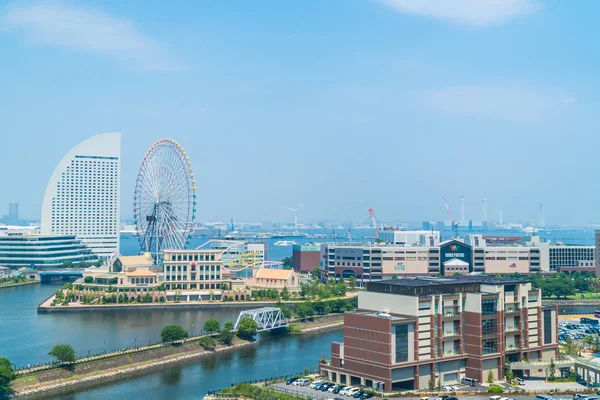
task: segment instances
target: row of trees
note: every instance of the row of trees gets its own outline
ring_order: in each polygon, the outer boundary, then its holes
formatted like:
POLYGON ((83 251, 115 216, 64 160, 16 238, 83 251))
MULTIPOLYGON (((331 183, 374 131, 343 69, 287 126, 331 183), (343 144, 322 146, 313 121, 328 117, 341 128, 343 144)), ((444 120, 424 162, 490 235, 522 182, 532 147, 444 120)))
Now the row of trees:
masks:
POLYGON ((325 283, 315 280, 309 283, 300 283, 301 293, 302 298, 303 297, 325 299, 333 297, 342 297, 346 295, 347 287, 343 280, 337 281, 331 279, 325 283))
MULTIPOLYGON (((218 341, 225 345, 231 345, 234 337, 234 326, 233 322, 227 320, 221 329, 221 322, 215 318, 209 318, 205 323, 203 328, 205 332, 216 337, 218 341)), ((189 337, 188 332, 179 325, 172 324, 164 327, 161 333, 161 341, 165 343, 181 341, 189 337)), ((239 338, 245 340, 252 340, 257 333, 258 325, 252 318, 245 317, 241 319, 236 333, 239 338)), ((200 345, 207 349, 213 349, 216 345, 215 338, 210 336, 200 339, 200 345)))

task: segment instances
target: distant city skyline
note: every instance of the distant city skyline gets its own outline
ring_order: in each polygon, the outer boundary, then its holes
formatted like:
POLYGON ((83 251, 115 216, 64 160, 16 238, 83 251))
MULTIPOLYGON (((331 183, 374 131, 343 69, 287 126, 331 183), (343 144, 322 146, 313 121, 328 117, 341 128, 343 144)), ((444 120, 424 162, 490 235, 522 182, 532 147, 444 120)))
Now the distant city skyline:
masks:
POLYGON ((433 2, 405 0, 346 0, 290 2, 197 2, 174 5, 156 1, 105 2, 15 1, 0 9, 0 44, 3 50, 0 84, 8 95, 0 98, 0 118, 4 126, 0 204, 19 203, 20 220, 39 220, 44 190, 53 170, 68 149, 99 133, 122 131, 121 219, 132 218, 134 181, 146 149, 157 139, 170 136, 186 149, 196 175, 198 200, 197 221, 294 221, 288 207, 305 204, 298 212, 298 222, 335 221, 367 221, 370 206, 381 221, 447 221, 442 195, 447 199, 456 220, 462 214, 460 197, 464 195, 464 220, 481 220, 481 197, 487 196, 487 220, 510 222, 539 222, 540 203, 544 203, 545 224, 600 224, 600 203, 595 185, 596 149, 600 147, 595 112, 600 83, 596 78, 600 56, 593 52, 599 3, 589 0, 572 7, 567 4, 537 0, 475 3, 457 0, 451 9, 433 2))

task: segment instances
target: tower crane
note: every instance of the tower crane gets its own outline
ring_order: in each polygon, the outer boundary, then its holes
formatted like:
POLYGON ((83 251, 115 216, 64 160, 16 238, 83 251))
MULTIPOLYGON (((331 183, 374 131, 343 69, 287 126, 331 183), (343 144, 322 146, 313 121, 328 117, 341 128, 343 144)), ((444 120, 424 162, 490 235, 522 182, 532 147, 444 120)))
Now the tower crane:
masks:
POLYGON ((454 232, 454 237, 458 237, 458 229, 459 223, 456 223, 454 219, 450 208, 444 196, 443 199, 443 200, 448 214, 451 220, 452 231, 454 232))
POLYGON ((371 222, 374 230, 376 240, 379 239, 379 233, 377 225, 377 223, 373 209, 374 208, 370 208, 367 210, 369 210, 371 222))

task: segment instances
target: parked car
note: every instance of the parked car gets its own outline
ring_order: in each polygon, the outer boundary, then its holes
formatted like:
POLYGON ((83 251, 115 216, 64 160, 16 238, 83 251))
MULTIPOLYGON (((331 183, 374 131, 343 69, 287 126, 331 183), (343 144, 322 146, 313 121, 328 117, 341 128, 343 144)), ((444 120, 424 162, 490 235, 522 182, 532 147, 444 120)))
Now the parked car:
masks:
POLYGON ((451 386, 454 391, 460 391, 461 389, 460 387, 456 386, 451 386))
POLYGON ((298 380, 298 377, 291 377, 286 380, 286 385, 291 385, 296 381, 298 380))
POLYGON ((346 396, 351 397, 358 391, 361 389, 357 388, 351 388, 350 390, 346 391, 346 396))
POLYGON ((373 394, 368 392, 364 393, 363 394, 360 398, 363 400, 372 398, 373 396, 373 394))
POLYGON ((317 380, 315 381, 311 384, 310 385, 309 387, 313 389, 314 389, 314 387, 318 384, 324 382, 321 380, 317 380))
POLYGON ((340 394, 340 392, 347 386, 341 385, 334 387, 331 392, 334 394, 340 394))
POLYGON ((453 387, 449 386, 445 386, 444 388, 443 386, 443 390, 446 392, 453 392, 455 391, 453 387))
POLYGON ((360 390, 356 392, 355 392, 352 397, 355 398, 359 398, 365 393, 361 390, 360 390))
POLYGON ((472 386, 477 386, 478 382, 478 380, 473 378, 462 378, 461 380, 461 384, 472 386))
POLYGON ((350 386, 346 386, 348 387, 344 387, 339 393, 341 395, 347 395, 347 392, 352 389, 354 388, 350 386))
POLYGON ((306 378, 301 378, 303 379, 299 379, 292 384, 294 386, 307 386, 311 384, 310 380, 306 378))
POLYGON ((321 385, 320 390, 325 392, 326 391, 331 387, 335 386, 334 385, 333 383, 325 382, 325 383, 321 385))
POLYGON ((318 390, 320 390, 323 385, 326 385, 327 382, 321 382, 316 385, 315 386, 313 389, 318 390))
POLYGON ((521 378, 518 377, 516 378, 518 385, 524 385, 525 383, 525 381, 521 378))

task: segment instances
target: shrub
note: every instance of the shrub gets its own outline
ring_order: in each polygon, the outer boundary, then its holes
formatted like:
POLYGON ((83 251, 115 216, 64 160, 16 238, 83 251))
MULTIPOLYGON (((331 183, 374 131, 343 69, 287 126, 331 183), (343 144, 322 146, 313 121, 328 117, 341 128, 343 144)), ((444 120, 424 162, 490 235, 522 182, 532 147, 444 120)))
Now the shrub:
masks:
POLYGON ((488 388, 488 393, 493 394, 503 394, 504 390, 502 386, 494 385, 493 385, 488 388))
POLYGON ((206 350, 214 350, 216 346, 216 342, 215 339, 209 336, 206 336, 201 338, 199 342, 200 346, 204 348, 206 350))
POLYGON ((245 340, 251 340, 257 333, 258 324, 251 318, 247 317, 242 318, 239 324, 237 334, 238 337, 245 340))
POLYGON ((87 276, 84 278, 84 282, 87 284, 93 283, 94 281, 93 277, 89 276, 87 276))

